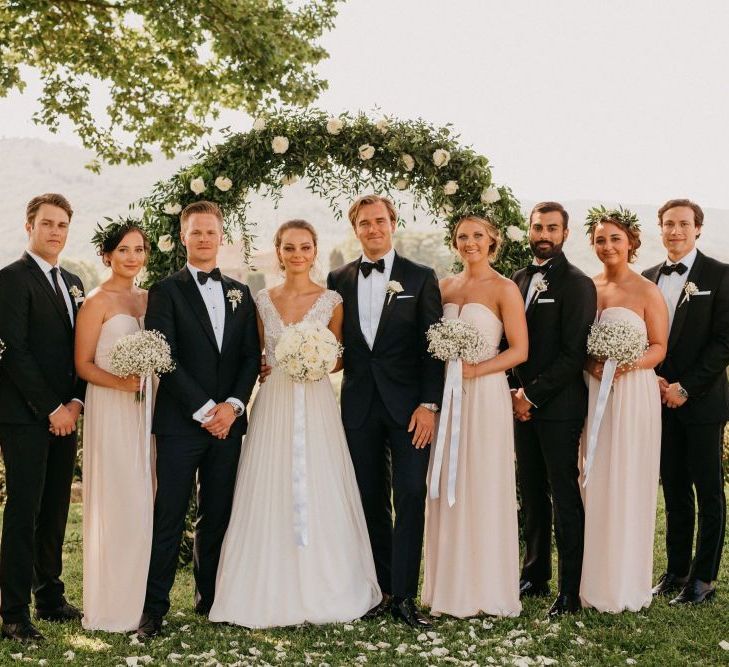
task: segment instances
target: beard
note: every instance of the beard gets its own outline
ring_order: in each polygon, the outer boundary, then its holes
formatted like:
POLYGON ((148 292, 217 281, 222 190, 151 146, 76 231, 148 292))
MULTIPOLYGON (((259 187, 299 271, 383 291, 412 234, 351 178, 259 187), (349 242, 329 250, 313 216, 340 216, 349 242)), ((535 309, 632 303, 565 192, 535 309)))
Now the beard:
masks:
POLYGON ((532 241, 528 242, 535 257, 540 260, 547 260, 552 258, 561 253, 564 243, 555 244, 550 242, 542 241, 538 243, 532 241))

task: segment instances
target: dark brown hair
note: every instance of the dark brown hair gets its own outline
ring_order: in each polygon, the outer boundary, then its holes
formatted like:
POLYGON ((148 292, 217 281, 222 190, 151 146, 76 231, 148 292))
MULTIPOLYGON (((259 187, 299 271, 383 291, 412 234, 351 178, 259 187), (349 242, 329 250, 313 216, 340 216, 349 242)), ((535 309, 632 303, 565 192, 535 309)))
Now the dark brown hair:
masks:
MULTIPOLYGON (((318 248, 318 236, 314 227, 308 221, 301 219, 292 219, 281 224, 274 234, 274 246, 277 253, 277 257, 281 246, 283 234, 288 230, 295 229, 305 230, 311 234, 313 242, 315 248, 318 248)), ((283 269, 284 267, 279 258, 279 268, 283 269)))
POLYGON ((568 226, 569 216, 567 212, 560 203, 552 201, 545 201, 536 204, 530 213, 529 218, 529 224, 531 224, 534 213, 539 213, 560 212, 563 222, 563 228, 567 230, 568 226))
POLYGON ((60 208, 66 212, 70 221, 73 215, 73 211, 69 202, 63 195, 55 193, 46 193, 32 198, 28 203, 26 209, 26 219, 28 224, 32 227, 35 221, 35 218, 40 207, 44 204, 48 204, 60 208))
POLYGON ((368 194, 360 197, 355 200, 350 207, 348 213, 348 217, 353 227, 354 227, 359 211, 362 206, 380 203, 384 204, 392 222, 397 222, 397 212, 394 204, 390 199, 374 194, 368 194))
POLYGON ((187 205, 182 211, 180 215, 180 221, 181 229, 184 233, 187 222, 193 214, 213 214, 218 220, 222 232, 223 224, 223 216, 220 208, 216 203, 204 200, 201 200, 187 205))
POLYGON ((699 205, 689 199, 684 198, 672 199, 663 204, 658 211, 658 221, 661 226, 663 222, 662 217, 670 209, 678 207, 686 207, 691 208, 694 214, 694 220, 696 227, 700 227, 703 225, 704 215, 703 211, 699 205))
MULTIPOLYGON (((623 221, 615 218, 610 217, 601 220, 598 224, 603 224, 610 223, 620 228, 627 236, 630 246, 628 254, 628 262, 631 263, 636 259, 638 249, 641 245, 640 230, 638 226, 630 226, 623 221)), ((590 242, 594 247, 594 240, 597 224, 592 227, 589 233, 590 238, 590 242)))

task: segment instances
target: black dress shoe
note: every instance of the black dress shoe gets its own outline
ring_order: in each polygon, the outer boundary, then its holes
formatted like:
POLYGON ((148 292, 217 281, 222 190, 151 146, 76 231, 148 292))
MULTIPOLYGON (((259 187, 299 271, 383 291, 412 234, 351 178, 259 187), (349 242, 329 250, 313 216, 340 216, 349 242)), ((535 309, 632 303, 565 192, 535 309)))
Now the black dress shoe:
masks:
POLYGON ((652 590, 653 596, 667 595, 680 592, 688 582, 688 577, 681 577, 669 572, 665 572, 659 579, 656 585, 652 590))
POLYGON ((61 606, 51 609, 36 608, 35 615, 35 619, 53 622, 67 622, 81 619, 83 615, 81 611, 66 601, 61 606))
POLYGON ((542 597, 550 595, 550 589, 547 582, 540 582, 538 583, 523 579, 519 583, 519 589, 520 599, 531 597, 542 597))
POLYGON ((26 643, 45 640, 45 638, 29 620, 27 620, 17 623, 3 623, 1 631, 3 638, 10 639, 17 641, 26 643))
POLYGON ((571 614, 579 612, 582 608, 582 606, 578 595, 574 594, 564 594, 560 593, 550 608, 547 614, 550 617, 554 617, 569 613, 571 614))
POLYGON ((370 620, 381 616, 390 610, 392 596, 388 594, 383 594, 382 600, 375 606, 365 613, 361 618, 365 620, 370 620))
POLYGON ((433 626, 426 616, 419 611, 412 598, 405 598, 403 599, 393 599, 391 607, 392 615, 394 619, 402 621, 414 628, 429 628, 433 626))
POLYGON ((715 586, 710 583, 704 582, 698 579, 692 579, 683 588, 677 597, 671 600, 669 604, 675 606, 681 604, 696 605, 701 604, 710 600, 715 596, 716 590, 715 586))
POLYGON ((155 637, 161 634, 163 617, 144 612, 141 617, 137 633, 138 638, 143 640, 155 637))

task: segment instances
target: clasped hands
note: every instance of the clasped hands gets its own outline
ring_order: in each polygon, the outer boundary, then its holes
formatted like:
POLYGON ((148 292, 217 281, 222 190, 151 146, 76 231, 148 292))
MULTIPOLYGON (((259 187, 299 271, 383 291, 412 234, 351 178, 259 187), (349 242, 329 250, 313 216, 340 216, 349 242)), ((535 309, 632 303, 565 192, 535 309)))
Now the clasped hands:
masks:
POLYGON ((49 431, 55 436, 63 437, 69 435, 76 430, 76 423, 81 412, 82 406, 78 401, 70 401, 57 409, 53 414, 49 416, 49 431))
POLYGON ((201 425, 205 429, 212 435, 217 438, 222 440, 228 437, 230 429, 236 418, 235 411, 232 405, 226 402, 222 402, 217 404, 207 412, 205 414, 205 418, 201 425))
POLYGON ((678 390, 680 386, 679 382, 669 383, 665 378, 658 376, 658 380, 662 403, 669 408, 677 408, 682 406, 688 399, 680 395, 678 390))

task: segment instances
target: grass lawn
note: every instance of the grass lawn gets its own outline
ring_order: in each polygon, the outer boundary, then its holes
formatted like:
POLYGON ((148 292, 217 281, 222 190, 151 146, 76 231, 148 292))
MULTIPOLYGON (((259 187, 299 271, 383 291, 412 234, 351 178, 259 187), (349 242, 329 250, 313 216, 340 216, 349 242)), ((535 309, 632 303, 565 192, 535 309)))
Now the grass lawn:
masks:
MULTIPOLYGON (((143 645, 131 635, 84 632, 79 624, 56 625, 43 622, 37 624, 49 641, 37 646, 24 646, 0 640, 0 664, 91 665, 195 664, 200 665, 352 665, 360 663, 382 665, 488 665, 629 665, 729 665, 729 558, 724 558, 716 601, 697 609, 671 609, 665 600, 656 601, 647 612, 615 615, 586 612, 551 623, 543 617, 551 600, 526 601, 521 618, 502 620, 484 617, 468 620, 440 619, 426 636, 389 620, 267 631, 254 631, 212 624, 194 615, 192 608, 192 576, 189 567, 178 573, 164 636, 143 645)), ((64 579, 70 601, 81 607, 81 505, 73 505, 66 538, 64 579)), ((663 514, 659 506, 655 570, 658 575, 664 567, 663 514)))

